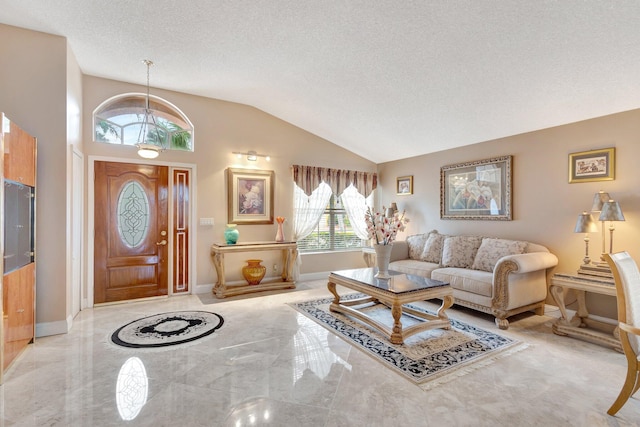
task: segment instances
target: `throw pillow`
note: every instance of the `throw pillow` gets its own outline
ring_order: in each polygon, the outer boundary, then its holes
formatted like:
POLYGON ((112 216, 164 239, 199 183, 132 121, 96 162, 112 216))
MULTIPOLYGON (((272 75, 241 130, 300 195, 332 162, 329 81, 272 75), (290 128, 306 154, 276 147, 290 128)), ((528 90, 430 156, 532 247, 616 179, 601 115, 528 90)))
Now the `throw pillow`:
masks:
POLYGON ((477 251, 482 241, 482 236, 451 236, 444 239, 442 258, 442 265, 445 267, 451 267, 468 268, 472 266, 477 251))
POLYGON ((427 239, 425 244, 424 249, 420 257, 420 260, 433 263, 441 263, 444 240, 448 236, 440 234, 436 232, 432 232, 427 239))
POLYGON ((428 237, 428 234, 420 234, 416 235, 407 236, 406 240, 409 248, 409 258, 415 260, 419 260, 424 248, 426 241, 428 237))
POLYGON ((516 241, 491 238, 484 238, 478 250, 473 263, 472 268, 478 270, 492 272, 499 259, 505 256, 510 255, 521 254, 525 251, 527 243, 522 241, 516 241))

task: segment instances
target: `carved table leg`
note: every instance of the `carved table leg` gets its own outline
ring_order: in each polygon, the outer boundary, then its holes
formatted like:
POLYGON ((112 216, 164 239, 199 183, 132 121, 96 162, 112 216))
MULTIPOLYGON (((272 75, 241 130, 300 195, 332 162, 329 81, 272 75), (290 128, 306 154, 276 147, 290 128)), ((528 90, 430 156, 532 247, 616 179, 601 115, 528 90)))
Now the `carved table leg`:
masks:
POLYGON ((327 286, 329 291, 334 295, 334 299, 330 306, 330 311, 335 311, 333 307, 339 305, 340 301, 340 297, 336 289, 336 284, 332 282, 328 282, 327 286))
POLYGON ((400 319, 402 315, 402 305, 396 301, 394 301, 392 307, 392 315, 394 320, 391 337, 390 338, 391 343, 396 344, 403 344, 402 325, 400 319))
POLYGON ((575 321, 571 323, 578 323, 578 326, 583 328, 587 326, 584 319, 588 318, 589 314, 586 305, 586 292, 582 290, 575 290, 577 298, 578 305, 578 309, 575 316, 575 321))
POLYGON ((224 266, 224 254, 220 253, 216 253, 213 258, 214 264, 216 271, 217 277, 217 281, 213 289, 213 294, 220 298, 225 298, 226 284, 224 266))
MULTIPOLYGON (((439 318, 443 320, 449 320, 448 316, 446 313, 446 309, 450 308, 453 305, 454 301, 454 297, 451 295, 447 295, 442 299, 442 303, 440 307, 437 312, 438 319, 439 318)), ((442 329, 449 329, 452 327, 448 326, 444 328, 442 329)))

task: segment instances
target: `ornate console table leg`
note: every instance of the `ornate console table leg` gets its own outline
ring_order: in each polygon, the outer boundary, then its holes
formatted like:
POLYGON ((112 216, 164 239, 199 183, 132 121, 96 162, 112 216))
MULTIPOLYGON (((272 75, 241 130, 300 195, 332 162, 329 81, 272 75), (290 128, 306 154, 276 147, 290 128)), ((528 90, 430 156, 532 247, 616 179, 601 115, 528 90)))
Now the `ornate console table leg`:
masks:
POLYGON ((224 264, 224 254, 220 253, 216 253, 213 258, 214 264, 216 271, 217 277, 217 281, 214 287, 213 292, 217 297, 221 298, 225 297, 226 287, 225 273, 224 264))

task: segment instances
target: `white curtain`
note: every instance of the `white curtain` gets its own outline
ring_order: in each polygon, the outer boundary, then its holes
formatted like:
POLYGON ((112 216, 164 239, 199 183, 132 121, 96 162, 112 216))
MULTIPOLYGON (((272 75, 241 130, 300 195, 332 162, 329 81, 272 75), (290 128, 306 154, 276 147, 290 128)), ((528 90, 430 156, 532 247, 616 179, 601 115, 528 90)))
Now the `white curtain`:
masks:
MULTIPOLYGON (((293 222, 294 234, 293 239, 296 241, 303 239, 313 231, 324 212, 328 204, 332 194, 331 188, 325 183, 321 183, 308 197, 298 185, 294 185, 294 215, 293 222)), ((296 267, 293 274, 294 280, 298 280, 300 268, 302 262, 300 252, 296 259, 296 267)))
POLYGON ((352 185, 343 191, 341 197, 342 203, 354 231, 357 236, 362 239, 367 240, 368 236, 365 219, 365 214, 368 206, 371 206, 372 202, 372 195, 371 193, 367 199, 352 185))
POLYGON ((299 186, 294 185, 294 216, 293 220, 294 236, 293 236, 296 241, 303 239, 313 231, 323 213, 326 209, 332 194, 331 188, 325 183, 321 183, 308 197, 299 186))

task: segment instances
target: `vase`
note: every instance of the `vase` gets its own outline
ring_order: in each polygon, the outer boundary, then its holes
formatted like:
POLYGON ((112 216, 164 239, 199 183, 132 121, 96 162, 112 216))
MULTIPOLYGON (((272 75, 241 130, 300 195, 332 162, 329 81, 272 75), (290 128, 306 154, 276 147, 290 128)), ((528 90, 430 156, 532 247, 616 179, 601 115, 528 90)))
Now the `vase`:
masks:
POLYGON ((237 229, 237 225, 235 224, 227 224, 224 233, 224 237, 227 244, 235 244, 237 241, 239 237, 239 232, 237 229))
POLYGON ((379 244, 375 244, 374 248, 376 255, 376 260, 378 271, 375 275, 376 278, 381 279, 388 279, 391 277, 388 270, 390 259, 391 252, 392 248, 392 244, 385 245, 379 244))
POLYGON ((277 223, 277 231, 275 239, 276 242, 284 242, 285 238, 284 239, 283 224, 281 223, 277 223))
POLYGON ((266 273, 266 267, 261 264, 262 260, 258 259, 251 259, 246 261, 247 265, 242 268, 242 273, 245 279, 249 285, 255 285, 259 284, 264 277, 266 273))

